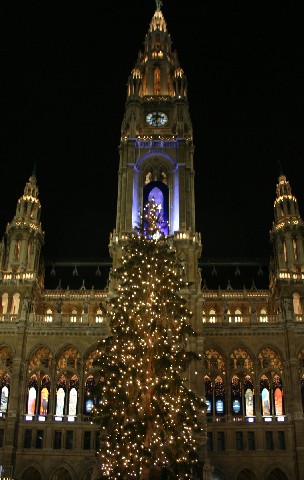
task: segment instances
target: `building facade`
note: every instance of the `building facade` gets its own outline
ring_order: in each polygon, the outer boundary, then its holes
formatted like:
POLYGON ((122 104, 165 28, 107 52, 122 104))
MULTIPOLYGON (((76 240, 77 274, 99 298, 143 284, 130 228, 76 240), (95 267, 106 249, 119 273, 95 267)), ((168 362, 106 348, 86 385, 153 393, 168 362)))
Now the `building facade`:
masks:
MULTIPOLYGON (((195 227, 194 172, 194 150, 192 126, 188 108, 186 76, 172 47, 164 17, 158 1, 145 41, 128 81, 127 101, 121 130, 116 227, 110 238, 111 265, 116 268, 143 205, 153 197, 161 204, 164 217, 169 222, 166 232, 174 244, 188 286, 184 294, 193 313, 193 325, 199 335, 192 346, 204 359, 194 365, 188 375, 189 386, 206 400, 206 430, 201 442, 202 478, 218 480, 301 480, 304 476, 304 325, 303 321, 304 269, 304 228, 296 200, 285 175, 279 175, 274 204, 274 218, 270 235, 274 253, 268 266, 255 261, 231 264, 216 262, 200 264, 201 238, 195 227), (219 289, 214 279, 220 274, 228 286, 219 289), (250 270, 250 282, 240 284, 241 275, 250 270), (269 271, 269 282, 260 281, 264 270, 269 271)), ((40 219, 41 208, 36 177, 33 172, 17 204, 16 214, 7 227, 0 249, 0 290, 1 300, 0 323, 0 456, 1 474, 24 480, 88 480, 92 478, 99 441, 98 427, 90 422, 90 412, 94 402, 102 400, 94 397, 93 388, 102 380, 94 364, 98 341, 109 334, 107 319, 102 312, 107 298, 116 286, 110 277, 106 288, 86 288, 85 280, 76 288, 60 280, 56 287, 49 288, 47 273, 53 278, 60 267, 71 267, 70 263, 52 264, 49 272, 42 259, 44 236, 40 219)), ((93 267, 98 278, 99 266, 83 262, 83 267, 93 267)), ((73 279, 78 277, 77 266, 73 266, 73 279)))

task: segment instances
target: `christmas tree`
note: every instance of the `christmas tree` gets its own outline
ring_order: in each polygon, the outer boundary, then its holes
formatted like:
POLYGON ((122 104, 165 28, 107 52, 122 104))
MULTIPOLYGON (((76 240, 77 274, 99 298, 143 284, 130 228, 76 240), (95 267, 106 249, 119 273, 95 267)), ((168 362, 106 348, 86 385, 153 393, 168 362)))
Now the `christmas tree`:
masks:
POLYGON ((186 287, 181 278, 181 271, 171 239, 162 234, 163 223, 160 209, 153 199, 146 206, 139 225, 124 248, 121 266, 111 273, 117 284, 115 294, 108 302, 107 316, 110 320, 111 335, 100 343, 96 363, 104 380, 101 387, 101 403, 93 408, 93 415, 101 424, 101 446, 98 454, 100 479, 142 479, 157 478, 157 472, 162 472, 162 478, 175 479, 191 479, 198 464, 198 454, 195 436, 201 432, 200 419, 204 405, 202 400, 185 385, 185 372, 192 361, 200 358, 195 352, 186 351, 189 338, 196 335, 190 324, 191 314, 179 292, 186 287))

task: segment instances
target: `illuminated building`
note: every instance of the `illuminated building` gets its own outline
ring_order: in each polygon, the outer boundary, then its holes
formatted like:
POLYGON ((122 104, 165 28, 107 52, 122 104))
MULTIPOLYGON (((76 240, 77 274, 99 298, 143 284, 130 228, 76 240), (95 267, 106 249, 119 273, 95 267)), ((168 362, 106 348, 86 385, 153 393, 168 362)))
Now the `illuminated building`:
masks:
MULTIPOLYGON (((231 264, 218 261, 200 265, 201 239, 195 228, 194 171, 194 150, 192 126, 188 108, 186 76, 172 47, 163 13, 158 6, 151 21, 144 46, 129 77, 126 107, 121 132, 116 227, 110 238, 110 252, 114 267, 119 265, 122 252, 143 204, 153 197, 161 204, 165 219, 169 220, 169 231, 188 284, 188 290, 183 292, 193 313, 193 326, 199 334, 195 346, 204 359, 189 372, 189 386, 206 400, 206 436, 201 439, 201 461, 206 465, 207 458, 213 467, 215 479, 255 480, 260 479, 297 480, 304 476, 304 445, 303 422, 304 387, 303 296, 304 266, 303 223, 288 181, 282 173, 278 179, 271 236, 273 255, 270 264, 269 285, 265 284, 265 265, 255 261, 231 264), (217 275, 226 276, 226 286, 218 289, 217 275), (242 274, 248 271, 251 277, 241 284, 242 274)), ((41 258, 44 236, 40 221, 40 206, 36 176, 32 174, 17 204, 15 217, 8 225, 0 250, 0 292, 2 300, 0 331, 0 377, 1 383, 0 454, 4 472, 13 465, 16 478, 24 480, 91 480, 99 440, 98 429, 89 422, 89 413, 97 399, 92 394, 94 385, 102 380, 93 365, 98 340, 108 334, 108 326, 101 307, 115 286, 111 280, 107 289, 92 287, 79 279, 79 269, 91 267, 99 271, 99 264, 74 266, 72 281, 78 280, 78 288, 57 276, 59 269, 68 265, 56 263, 46 267, 46 278, 41 258), (53 281, 58 285, 48 288, 53 281)))

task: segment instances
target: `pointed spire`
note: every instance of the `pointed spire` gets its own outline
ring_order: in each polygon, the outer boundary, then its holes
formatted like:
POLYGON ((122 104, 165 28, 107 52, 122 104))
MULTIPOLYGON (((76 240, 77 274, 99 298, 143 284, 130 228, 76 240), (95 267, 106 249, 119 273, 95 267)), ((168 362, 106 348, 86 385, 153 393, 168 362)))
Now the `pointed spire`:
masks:
POLYGON ((42 229, 40 220, 41 206, 38 196, 38 189, 35 168, 24 188, 24 193, 17 202, 16 213, 12 221, 8 223, 6 231, 7 247, 7 263, 6 268, 8 272, 13 272, 20 275, 20 273, 28 275, 29 280, 35 280, 35 276, 38 272, 39 264, 40 251, 44 241, 44 233, 42 229))
POLYGON ((156 0, 156 10, 159 11, 161 10, 161 5, 162 7, 163 3, 161 0, 156 0))
POLYGON ((26 184, 24 191, 24 197, 30 197, 33 199, 38 199, 39 190, 38 190, 36 174, 35 173, 35 167, 34 169, 30 177, 29 176, 29 180, 26 184))
POLYGON ((292 195, 291 187, 289 182, 284 174, 281 174, 278 180, 278 183, 276 187, 276 192, 277 196, 274 204, 275 210, 275 220, 283 217, 292 216, 299 216, 297 201, 296 197, 292 195))
POLYGON ((283 176, 283 171, 282 162, 280 158, 278 158, 278 164, 279 168, 280 176, 283 176))
POLYGON ((290 184, 283 172, 281 171, 276 188, 276 198, 274 204, 274 220, 272 229, 270 233, 270 237, 274 247, 274 255, 276 259, 275 263, 276 267, 275 275, 280 279, 290 279, 290 271, 294 272, 294 279, 298 278, 298 270, 304 271, 303 228, 304 223, 300 216, 299 209, 296 197, 292 193, 290 184))

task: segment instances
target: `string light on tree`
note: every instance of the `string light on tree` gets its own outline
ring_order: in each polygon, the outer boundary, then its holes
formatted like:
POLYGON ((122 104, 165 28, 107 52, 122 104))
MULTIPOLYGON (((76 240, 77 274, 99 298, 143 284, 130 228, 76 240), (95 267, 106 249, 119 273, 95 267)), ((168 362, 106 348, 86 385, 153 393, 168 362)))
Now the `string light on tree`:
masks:
POLYGON ((174 479, 191 479, 198 464, 198 455, 195 437, 202 429, 200 420, 204 405, 201 399, 184 385, 184 374, 193 360, 200 360, 196 353, 187 350, 188 339, 196 335, 190 325, 191 313, 186 306, 186 301, 178 294, 185 285, 180 277, 181 268, 177 260, 171 237, 167 237, 162 233, 164 224, 159 206, 153 199, 146 206, 140 218, 139 225, 124 248, 121 266, 111 274, 117 281, 117 290, 109 303, 106 315, 110 318, 111 335, 100 342, 99 356, 96 362, 105 380, 101 387, 101 404, 94 406, 93 417, 101 424, 101 444, 98 456, 101 479, 113 480, 118 478, 145 480, 155 472, 165 471, 174 479))

